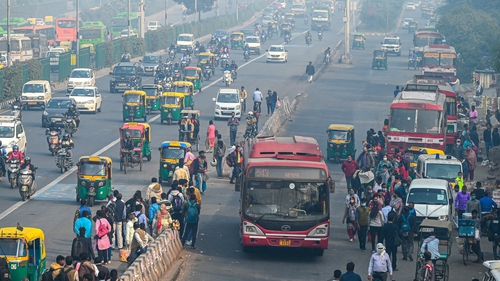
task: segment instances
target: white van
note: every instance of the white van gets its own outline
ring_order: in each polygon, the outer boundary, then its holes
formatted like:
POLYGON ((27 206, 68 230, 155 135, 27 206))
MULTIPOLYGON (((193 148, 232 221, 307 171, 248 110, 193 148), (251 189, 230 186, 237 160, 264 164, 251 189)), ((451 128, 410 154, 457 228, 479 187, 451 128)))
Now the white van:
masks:
POLYGON ((484 265, 487 269, 487 273, 486 271, 482 280, 485 281, 500 281, 500 261, 498 260, 489 260, 483 262, 483 267, 484 265))
POLYGON ((411 182, 406 200, 407 204, 411 202, 414 203, 414 207, 417 225, 419 225, 425 218, 444 221, 451 221, 453 217, 452 215, 453 209, 453 195, 451 185, 448 181, 440 179, 416 179, 411 182))
POLYGON ((418 156, 417 162, 416 173, 418 178, 425 178, 442 179, 446 180, 451 183, 454 183, 455 179, 458 175, 459 172, 463 172, 461 162, 456 158, 452 156, 448 155, 440 155, 422 154, 418 156))
POLYGON ((220 118, 230 118, 233 112, 235 113, 235 117, 240 118, 242 114, 241 113, 241 109, 243 100, 239 98, 241 97, 238 89, 227 89, 223 88, 225 89, 220 89, 218 93, 216 98, 213 98, 215 105, 214 115, 215 119, 220 118))
POLYGON ((21 97, 21 102, 24 108, 28 109, 31 107, 39 107, 43 109, 46 105, 49 100, 52 96, 52 90, 49 81, 43 80, 32 80, 34 81, 29 81, 23 85, 21 97))
POLYGON ((193 34, 180 34, 177 39, 177 53, 180 53, 188 51, 193 50, 195 45, 194 36, 193 34))

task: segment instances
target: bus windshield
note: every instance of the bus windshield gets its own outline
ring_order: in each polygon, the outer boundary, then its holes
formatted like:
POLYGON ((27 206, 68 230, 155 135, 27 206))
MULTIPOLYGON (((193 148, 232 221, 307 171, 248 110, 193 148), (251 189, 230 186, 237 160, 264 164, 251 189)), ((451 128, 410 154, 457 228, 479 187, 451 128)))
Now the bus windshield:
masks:
POLYGON ((111 26, 116 26, 120 27, 127 26, 128 24, 128 23, 127 19, 124 19, 120 18, 118 19, 113 19, 111 22, 111 26))
POLYGON ((244 205, 244 212, 251 217, 258 219, 266 219, 267 218, 287 220, 316 219, 321 218, 327 215, 329 206, 327 206, 325 199, 329 195, 325 184, 316 182, 300 182, 278 181, 249 181, 246 190, 246 199, 244 205))
POLYGON ((448 205, 448 200, 447 195, 445 190, 430 188, 411 188, 407 201, 415 204, 438 205, 448 205))
POLYGON ((437 111, 424 110, 404 109, 391 109, 390 126, 390 131, 395 132, 422 133, 441 134, 441 112, 437 111))
POLYGON ((454 181, 454 180, 457 176, 460 171, 461 173, 461 165, 452 164, 434 163, 428 163, 426 169, 426 178, 431 178, 442 179, 450 181, 454 181))
POLYGON ((81 39, 94 39, 101 38, 101 29, 80 29, 79 33, 81 37, 81 39))
POLYGON ((61 20, 57 21, 58 28, 75 28, 76 26, 76 20, 61 20))
POLYGON ((0 249, 2 249, 2 255, 8 256, 19 257, 24 257, 27 255, 25 242, 24 244, 21 239, 6 238, 2 238, 1 240, 0 238, 0 249))

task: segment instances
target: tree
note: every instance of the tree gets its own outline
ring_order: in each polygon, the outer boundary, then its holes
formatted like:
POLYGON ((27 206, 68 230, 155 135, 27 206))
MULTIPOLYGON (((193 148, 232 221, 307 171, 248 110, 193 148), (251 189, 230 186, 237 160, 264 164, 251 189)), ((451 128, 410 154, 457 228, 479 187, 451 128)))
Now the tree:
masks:
POLYGON ((197 1, 198 7, 197 11, 202 12, 210 11, 214 3, 214 0, 174 0, 176 2, 185 6, 189 13, 193 13, 196 9, 195 8, 195 2, 197 1))
POLYGON ((485 12, 481 11, 477 11, 466 5, 462 5, 441 16, 439 21, 436 26, 442 35, 444 35, 449 45, 453 46, 459 54, 457 68, 458 72, 457 76, 464 81, 469 81, 471 73, 476 69, 483 69, 492 67, 493 63, 493 58, 492 54, 493 48, 500 43, 500 28, 497 20, 485 12))

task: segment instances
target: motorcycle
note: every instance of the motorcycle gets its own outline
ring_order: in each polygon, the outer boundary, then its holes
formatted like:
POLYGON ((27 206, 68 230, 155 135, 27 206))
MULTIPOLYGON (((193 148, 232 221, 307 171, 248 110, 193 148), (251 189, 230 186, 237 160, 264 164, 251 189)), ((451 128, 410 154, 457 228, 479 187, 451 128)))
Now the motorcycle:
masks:
POLYGON ((163 84, 165 90, 170 90, 172 88, 173 84, 172 77, 168 77, 165 82, 164 85, 163 84))
POLYGON ((35 171, 24 169, 19 172, 18 183, 20 195, 21 195, 22 201, 26 201, 26 199, 30 199, 31 195, 32 197, 36 191, 36 189, 37 185, 35 180, 33 180, 33 173, 39 168, 35 167, 35 171))
POLYGON ((261 43, 265 43, 267 38, 266 34, 262 34, 261 37, 261 43))
POLYGON ((128 54, 123 54, 121 57, 120 62, 130 62, 130 55, 128 54))
POLYGON ((206 81, 208 81, 211 77, 212 75, 212 71, 211 66, 207 65, 206 64, 203 68, 203 75, 206 81))
POLYGON ((48 128, 47 133, 48 137, 47 138, 48 146, 50 153, 51 151, 52 156, 55 156, 56 151, 58 151, 59 147, 59 141, 60 135, 59 137, 59 132, 54 130, 49 130, 48 128))
POLYGON ((243 137, 244 137, 245 141, 246 140, 249 138, 255 138, 256 135, 257 137, 257 131, 255 126, 253 126, 251 127, 246 129, 243 137))
POLYGON ((171 60, 175 59, 175 49, 174 51, 173 49, 169 51, 169 57, 171 60))
POLYGON ((222 68, 225 68, 226 64, 228 64, 228 58, 222 58, 221 60, 221 64, 220 64, 222 68))
POLYGON ((66 117, 63 121, 65 131, 71 138, 77 129, 76 128, 76 122, 72 116, 66 116, 66 117))
POLYGON ((320 30, 318 33, 318 39, 321 41, 323 38, 323 34, 320 30))
POLYGON ((324 61, 325 64, 329 65, 330 63, 330 54, 326 53, 328 54, 325 54, 324 61))
POLYGON ((217 55, 214 56, 214 61, 215 67, 218 67, 219 63, 219 56, 217 55))
POLYGON ((19 159, 15 158, 13 158, 9 161, 8 162, 8 171, 9 181, 12 189, 18 188, 17 187, 17 182, 19 170, 21 164, 19 159))
POLYGON ((222 80, 224 84, 225 82, 226 87, 230 85, 233 81, 231 71, 227 70, 225 70, 223 74, 223 78, 222 80))
POLYGON ((247 60, 247 63, 250 59, 250 55, 249 51, 245 51, 244 54, 244 58, 246 62, 247 60))
POLYGON ((304 24, 307 25, 308 23, 308 18, 304 18, 304 24))
POLYGON ((290 42, 291 38, 290 39, 290 34, 287 33, 285 36, 285 43, 289 44, 288 43, 290 42))
POLYGON ((22 119, 22 112, 20 107, 21 106, 15 105, 12 107, 11 116, 16 117, 14 118, 21 121, 22 119))
POLYGON ((181 75, 180 70, 176 69, 175 69, 173 73, 173 79, 174 83, 176 81, 180 81, 181 79, 181 75))
POLYGON ((70 156, 69 149, 65 148, 60 148, 62 149, 59 149, 55 158, 56 166, 60 169, 61 173, 63 173, 69 170, 72 166, 72 160, 70 156))
POLYGON ((310 45, 312 41, 312 37, 306 37, 306 44, 309 46, 310 45))
POLYGON ((188 64, 189 63, 185 60, 182 60, 180 63, 181 69, 184 69, 188 64))

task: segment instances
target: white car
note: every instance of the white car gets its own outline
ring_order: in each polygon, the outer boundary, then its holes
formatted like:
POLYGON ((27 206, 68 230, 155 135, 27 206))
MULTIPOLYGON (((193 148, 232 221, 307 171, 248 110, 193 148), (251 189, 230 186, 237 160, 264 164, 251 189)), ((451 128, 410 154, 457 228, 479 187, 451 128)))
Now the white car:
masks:
POLYGON ((259 37, 257 36, 247 36, 245 39, 245 43, 249 46, 250 50, 250 53, 254 53, 255 54, 260 55, 261 51, 261 42, 259 37))
POLYGON ((147 29, 148 31, 152 31, 156 30, 161 27, 161 23, 160 25, 159 21, 149 21, 147 25, 147 29))
POLYGON ((263 17, 262 20, 262 26, 267 27, 270 22, 274 20, 273 19, 272 16, 269 16, 267 15, 263 17))
POLYGON ((121 32, 119 37, 123 38, 130 37, 136 37, 138 36, 135 32, 134 30, 130 29, 131 30, 125 29, 124 28, 121 32))
POLYGON ((23 125, 21 121, 16 119, 16 117, 12 116, 0 116, 0 140, 5 147, 7 154, 11 152, 14 145, 18 145, 20 151, 21 151, 25 154, 27 150, 27 138, 25 130, 23 125))
POLYGON ((78 87, 95 86, 95 75, 93 70, 89 68, 76 68, 71 71, 67 85, 67 93, 69 93, 74 89, 72 88, 78 87))
POLYGON ((215 119, 220 118, 230 118, 233 112, 235 113, 235 117, 240 118, 243 99, 240 99, 240 94, 238 89, 223 88, 218 91, 217 97, 212 99, 215 103, 215 107, 214 114, 215 119))
POLYGON ((98 87, 75 87, 69 96, 75 100, 79 111, 86 111, 93 112, 95 115, 97 112, 101 112, 102 104, 102 98, 98 91, 98 87))
POLYGON ((416 9, 416 4, 412 2, 408 2, 407 4, 406 2, 406 10, 410 10, 415 11, 416 9))
POLYGON ((278 0, 278 4, 281 4, 282 9, 286 9, 286 5, 287 5, 285 0, 278 0))
POLYGON ((271 45, 267 52, 266 62, 282 62, 286 63, 287 61, 288 56, 288 52, 283 45, 271 45))

